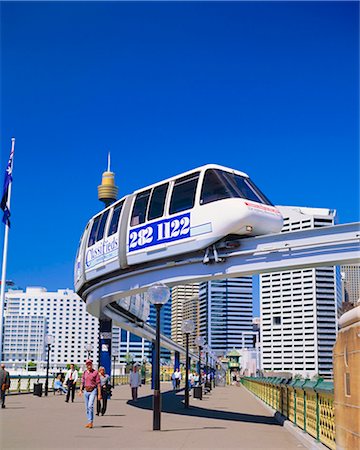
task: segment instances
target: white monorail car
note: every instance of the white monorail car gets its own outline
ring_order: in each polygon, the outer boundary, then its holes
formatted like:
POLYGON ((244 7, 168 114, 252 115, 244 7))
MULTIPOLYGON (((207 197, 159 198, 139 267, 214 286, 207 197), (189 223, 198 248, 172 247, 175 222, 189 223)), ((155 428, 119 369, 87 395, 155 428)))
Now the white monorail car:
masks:
POLYGON ((85 286, 99 278, 108 277, 111 273, 131 269, 131 267, 166 258, 178 258, 179 255, 201 250, 229 236, 253 236, 280 232, 284 221, 281 214, 255 185, 245 173, 217 165, 209 164, 141 189, 120 199, 91 218, 87 225, 80 242, 75 265, 75 288, 80 294, 85 286))

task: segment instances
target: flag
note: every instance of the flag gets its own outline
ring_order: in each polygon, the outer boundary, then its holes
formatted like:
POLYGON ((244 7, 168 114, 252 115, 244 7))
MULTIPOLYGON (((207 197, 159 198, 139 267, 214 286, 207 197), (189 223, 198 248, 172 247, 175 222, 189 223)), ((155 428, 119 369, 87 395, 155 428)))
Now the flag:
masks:
POLYGON ((3 193, 1 201, 1 208, 4 212, 3 219, 2 218, 3 223, 9 226, 10 228, 10 210, 8 206, 9 200, 9 189, 12 182, 13 157, 14 155, 14 145, 13 145, 11 150, 9 159, 5 173, 4 186, 3 193))

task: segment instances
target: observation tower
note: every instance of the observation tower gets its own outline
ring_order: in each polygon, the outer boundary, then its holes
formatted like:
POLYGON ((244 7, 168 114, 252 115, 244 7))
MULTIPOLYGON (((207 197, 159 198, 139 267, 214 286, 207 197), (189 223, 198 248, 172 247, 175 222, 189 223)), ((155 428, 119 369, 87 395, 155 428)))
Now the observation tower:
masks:
MULTIPOLYGON (((112 342, 112 321, 105 317, 99 319, 99 366, 103 366, 105 369, 105 373, 111 375, 112 342)), ((102 183, 98 187, 98 199, 107 207, 117 200, 118 192, 118 188, 115 184, 115 173, 110 170, 110 151, 108 154, 108 166, 106 171, 102 175, 102 183)))
POLYGON ((115 173, 110 170, 110 151, 108 154, 108 166, 106 171, 102 175, 102 183, 98 187, 98 199, 105 204, 105 208, 106 207, 113 203, 113 202, 117 200, 118 192, 118 188, 115 184, 115 173))

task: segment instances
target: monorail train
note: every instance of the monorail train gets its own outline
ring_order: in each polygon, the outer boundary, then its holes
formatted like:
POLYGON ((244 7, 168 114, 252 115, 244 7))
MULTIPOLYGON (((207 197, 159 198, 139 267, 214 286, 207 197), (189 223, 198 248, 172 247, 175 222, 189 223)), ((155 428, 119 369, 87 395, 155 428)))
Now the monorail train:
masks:
POLYGON ((245 173, 218 165, 208 164, 141 189, 120 199, 91 218, 87 225, 80 242, 76 258, 74 278, 76 291, 81 294, 85 287, 100 279, 109 277, 113 273, 129 270, 135 265, 141 265, 157 260, 173 258, 179 259, 179 255, 200 251, 230 236, 253 236, 280 232, 283 224, 283 219, 279 211, 256 186, 245 173))

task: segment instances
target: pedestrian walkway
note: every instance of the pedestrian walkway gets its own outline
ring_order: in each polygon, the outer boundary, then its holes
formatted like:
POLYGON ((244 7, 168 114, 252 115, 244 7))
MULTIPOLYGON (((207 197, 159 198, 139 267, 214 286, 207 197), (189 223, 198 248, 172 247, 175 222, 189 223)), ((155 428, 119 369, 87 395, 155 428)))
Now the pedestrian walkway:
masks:
POLYGON ((1 450, 14 449, 118 449, 244 449, 248 450, 257 449, 292 450, 305 448, 300 442, 274 419, 273 414, 243 388, 234 386, 218 387, 202 400, 190 399, 191 408, 187 410, 183 406, 184 391, 172 392, 170 383, 163 383, 161 387, 163 392, 162 401, 161 431, 152 431, 152 392, 149 386, 144 386, 139 389, 139 400, 133 403, 129 386, 119 386, 114 389, 112 398, 108 403, 108 409, 105 416, 95 417, 94 429, 85 429, 86 420, 83 399, 77 396, 74 403, 65 403, 65 396, 49 394, 49 396, 40 398, 30 394, 7 396, 6 409, 0 410, 1 450))

